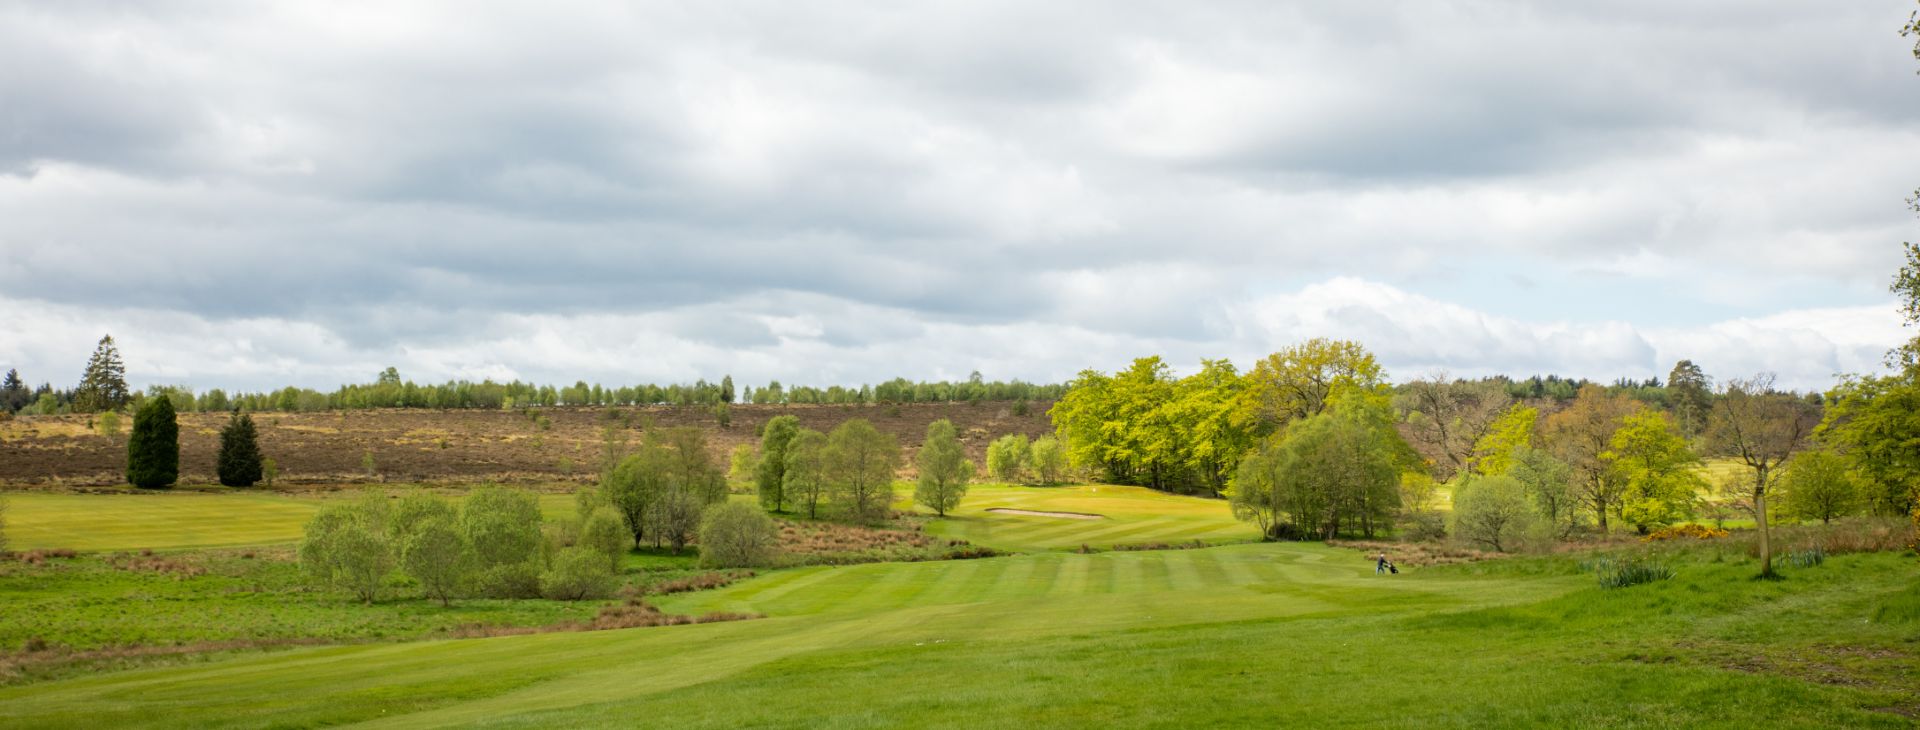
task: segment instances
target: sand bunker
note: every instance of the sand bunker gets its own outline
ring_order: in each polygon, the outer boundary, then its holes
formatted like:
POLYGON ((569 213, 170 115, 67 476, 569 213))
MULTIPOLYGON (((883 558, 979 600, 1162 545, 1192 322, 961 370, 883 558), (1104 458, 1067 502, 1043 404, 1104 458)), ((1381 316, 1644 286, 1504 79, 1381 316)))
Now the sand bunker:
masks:
POLYGON ((1104 515, 1063 512, 1037 511, 1030 510, 1004 508, 990 508, 984 511, 1005 514, 1087 520, 1105 519, 1104 515))

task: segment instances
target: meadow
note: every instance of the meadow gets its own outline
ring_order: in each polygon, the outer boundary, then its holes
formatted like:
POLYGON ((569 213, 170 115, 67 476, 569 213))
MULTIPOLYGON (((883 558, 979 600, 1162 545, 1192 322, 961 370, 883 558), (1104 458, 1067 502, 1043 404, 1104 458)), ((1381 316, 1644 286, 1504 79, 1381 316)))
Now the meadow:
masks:
MULTIPOLYGON (((1739 538, 1655 546, 1677 577, 1623 589, 1600 589, 1578 554, 1505 559, 1376 575, 1364 553, 1318 544, 1251 542, 1220 502, 1114 487, 1039 488, 980 486, 952 519, 928 519, 925 530, 1021 554, 981 559, 800 567, 769 571, 721 588, 651 598, 667 613, 743 612, 766 618, 698 625, 456 639, 431 637, 478 615, 537 625, 593 609, 541 601, 460 601, 446 611, 417 598, 360 607, 339 596, 310 596, 270 553, 281 548, 183 550, 174 559, 211 561, 204 576, 129 571, 103 563, 142 556, 83 555, 4 587, 9 604, 73 618, 65 642, 105 644, 143 630, 145 640, 193 642, 237 633, 193 634, 211 625, 287 641, 279 647, 0 687, 0 727, 247 727, 363 723, 374 726, 972 727, 1236 725, 1458 727, 1608 726, 1793 727, 1910 727, 1920 715, 1920 571, 1911 553, 1836 554, 1818 566, 1787 569, 1784 581, 1753 581, 1756 564, 1739 538), (1104 515, 1096 520, 986 512, 994 508, 1104 515), (1106 546, 1227 542, 1187 549, 1101 550, 1106 546), (297 646, 301 625, 328 645, 297 646)), ((45 501, 14 515, 21 523, 64 514, 69 535, 77 513, 182 502, 213 528, 112 536, 116 522, 90 527, 101 544, 286 542, 279 532, 231 518, 251 509, 312 507, 312 495, 15 495, 45 501)), ((0 623, 0 631, 52 631, 44 617, 0 623)), ((635 556, 631 569, 683 565, 664 557, 635 556)))

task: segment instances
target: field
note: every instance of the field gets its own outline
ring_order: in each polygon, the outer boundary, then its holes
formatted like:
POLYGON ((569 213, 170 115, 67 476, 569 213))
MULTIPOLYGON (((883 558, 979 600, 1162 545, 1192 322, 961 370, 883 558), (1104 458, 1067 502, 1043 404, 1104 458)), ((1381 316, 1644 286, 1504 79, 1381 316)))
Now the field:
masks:
MULTIPOLYGON (((999 435, 1019 432, 1033 437, 1050 431, 1045 402, 1035 402, 1022 417, 1010 403, 835 406, 793 405, 735 405, 725 427, 704 407, 550 408, 533 411, 545 424, 521 411, 414 409, 256 414, 262 452, 279 464, 281 483, 292 485, 354 483, 369 479, 363 460, 371 454, 376 479, 409 482, 548 481, 590 478, 596 471, 608 425, 636 441, 647 427, 699 427, 706 431, 714 456, 724 465, 727 451, 741 443, 758 443, 757 428, 777 415, 795 415, 806 428, 826 431, 850 418, 866 418, 912 453, 932 421, 943 418, 953 421, 972 459, 982 461, 986 444, 999 435)), ((90 428, 88 416, 30 416, 0 422, 0 485, 43 487, 107 486, 124 483, 126 417, 117 436, 101 435, 90 428)), ((212 483, 218 433, 226 414, 184 413, 180 415, 182 482, 212 483)))
MULTIPOLYGON (((469 623, 530 626, 583 618, 595 606, 537 601, 459 601, 451 610, 414 598, 361 607, 342 597, 310 594, 283 559, 298 524, 327 494, 14 494, 18 534, 100 550, 276 543, 283 547, 196 549, 154 556, 101 553, 0 574, 0 599, 22 610, 0 621, 0 640, 33 635, 80 648, 134 641, 174 647, 202 661, 103 662, 93 675, 65 674, 0 688, 0 727, 236 727, 365 723, 375 726, 947 727, 1069 725, 1140 727, 1223 725, 1482 727, 1565 726, 1752 726, 1758 716, 1770 727, 1910 727, 1920 715, 1920 567, 1909 553, 1835 555, 1820 567, 1790 569, 1784 582, 1751 581, 1756 565, 1736 539, 1662 547, 1678 578, 1626 589, 1601 590, 1576 555, 1498 560, 1376 576, 1365 554, 1319 544, 1255 544, 1219 502, 1116 487, 1033 488, 979 485, 953 518, 926 522, 926 531, 1025 554, 996 558, 780 569, 713 590, 654 597, 667 613, 747 612, 767 618, 700 625, 457 639, 441 638, 469 623), (1226 544, 1186 549, 1099 551, 1103 546, 1200 541, 1226 544), (988 508, 1103 515, 1095 520, 988 512, 988 508), (171 527, 134 528, 140 514, 168 514, 171 527)), ((634 556, 630 570, 685 567, 687 558, 634 556)), ((544 507, 564 512, 566 495, 550 494, 544 507)))

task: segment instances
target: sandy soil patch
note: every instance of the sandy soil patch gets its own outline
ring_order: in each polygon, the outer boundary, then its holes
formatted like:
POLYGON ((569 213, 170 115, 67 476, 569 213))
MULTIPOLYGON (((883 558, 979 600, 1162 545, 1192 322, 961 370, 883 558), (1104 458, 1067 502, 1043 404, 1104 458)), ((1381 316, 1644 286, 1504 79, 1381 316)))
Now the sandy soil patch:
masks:
POLYGON ((1106 519, 1103 515, 1079 513, 1042 511, 1006 508, 990 508, 984 511, 995 513, 1058 518, 1089 520, 1106 519))

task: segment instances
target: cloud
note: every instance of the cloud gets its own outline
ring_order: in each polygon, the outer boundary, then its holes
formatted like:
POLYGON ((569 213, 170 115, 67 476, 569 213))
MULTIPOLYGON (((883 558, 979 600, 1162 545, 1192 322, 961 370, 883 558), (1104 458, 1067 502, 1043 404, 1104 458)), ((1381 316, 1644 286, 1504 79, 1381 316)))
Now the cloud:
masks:
POLYGON ((16 317, 0 324, 0 357, 58 373, 72 348, 102 330, 153 339, 153 376, 328 384, 394 363, 424 374, 663 380, 725 368, 810 383, 969 370, 1044 379, 1144 353, 1254 356, 1307 332, 1359 337, 1397 362, 1496 372, 1558 371, 1609 378, 1656 368, 1693 334, 1732 366, 1860 369, 1883 335, 1838 342, 1844 316, 1881 323, 1885 283, 1914 224, 1900 203, 1920 156, 1920 106, 1894 0, 1817 6, 1789 1, 1568 5, 1469 0, 1368 6, 1242 2, 1196 5, 963 3, 785 5, 334 3, 323 9, 237 2, 171 7, 113 4, 0 5, 0 297, 66 323, 68 336, 16 317), (1828 312, 1820 326, 1795 326, 1780 313, 1828 312), (190 356, 182 333, 209 339, 190 356))

